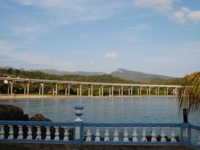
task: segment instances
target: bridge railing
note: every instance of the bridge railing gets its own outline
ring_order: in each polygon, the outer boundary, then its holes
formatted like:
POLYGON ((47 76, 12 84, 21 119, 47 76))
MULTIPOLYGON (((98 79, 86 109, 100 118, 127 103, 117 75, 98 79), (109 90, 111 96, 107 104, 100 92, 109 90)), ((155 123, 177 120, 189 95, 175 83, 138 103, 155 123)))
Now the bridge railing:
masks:
POLYGON ((191 125, 190 123, 91 123, 83 122, 80 117, 82 115, 82 111, 83 107, 76 107, 76 113, 75 113, 78 117, 75 121, 70 123, 60 122, 47 122, 25 121, 6 121, 0 120, 0 142, 27 142, 46 143, 44 142, 53 143, 78 144, 132 144, 153 145, 157 144, 172 145, 183 145, 192 146, 196 148, 200 149, 200 126, 191 125))

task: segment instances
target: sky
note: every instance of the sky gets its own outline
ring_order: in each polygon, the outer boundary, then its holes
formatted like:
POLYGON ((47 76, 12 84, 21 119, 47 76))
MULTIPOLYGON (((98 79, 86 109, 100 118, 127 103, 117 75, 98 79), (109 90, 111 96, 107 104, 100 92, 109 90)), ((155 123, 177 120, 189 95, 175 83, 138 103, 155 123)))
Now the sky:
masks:
POLYGON ((62 71, 85 71, 110 73, 117 70, 118 68, 152 74, 165 75, 175 77, 182 77, 196 71, 200 71, 200 0, 104 0, 0 0, 0 67, 11 66, 17 69, 23 68, 27 70, 32 69, 54 69, 62 71))

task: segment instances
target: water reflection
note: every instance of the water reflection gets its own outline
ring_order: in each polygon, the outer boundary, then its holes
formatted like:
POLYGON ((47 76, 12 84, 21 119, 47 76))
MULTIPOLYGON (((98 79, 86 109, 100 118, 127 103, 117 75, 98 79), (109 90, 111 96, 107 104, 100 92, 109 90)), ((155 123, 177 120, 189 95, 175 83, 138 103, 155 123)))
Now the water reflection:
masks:
MULTIPOLYGON (((156 122, 163 123, 179 123, 183 121, 182 114, 178 114, 178 106, 175 98, 171 97, 120 97, 112 98, 114 97, 100 98, 95 97, 93 98, 66 98, 58 99, 60 98, 54 99, 26 99, 4 100, 0 101, 1 104, 8 104, 17 106, 23 109, 25 113, 29 114, 29 117, 31 117, 38 113, 43 114, 46 118, 50 118, 53 121, 64 122, 68 121, 71 122, 76 118, 74 114, 75 112, 74 106, 81 105, 85 107, 83 111, 83 115, 82 117, 84 121, 89 122, 147 122, 158 123, 156 122)), ((196 118, 200 115, 200 111, 189 115, 189 122, 200 126, 200 120, 196 118)))

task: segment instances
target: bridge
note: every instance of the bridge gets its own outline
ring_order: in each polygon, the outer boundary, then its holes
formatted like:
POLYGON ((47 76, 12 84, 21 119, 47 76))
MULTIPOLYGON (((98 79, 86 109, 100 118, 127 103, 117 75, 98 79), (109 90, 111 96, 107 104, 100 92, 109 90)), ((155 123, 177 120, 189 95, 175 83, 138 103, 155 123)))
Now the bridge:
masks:
POLYGON ((88 87, 87 91, 88 95, 89 96, 93 96, 93 94, 94 88, 98 88, 99 94, 98 96, 104 96, 104 86, 109 87, 109 96, 114 96, 114 90, 115 92, 117 87, 118 96, 124 96, 125 87, 126 89, 127 96, 133 96, 133 87, 137 87, 137 95, 150 95, 154 92, 154 95, 160 95, 160 89, 162 88, 164 92, 162 93, 165 95, 169 95, 167 94, 171 93, 175 95, 177 93, 177 89, 181 87, 180 85, 163 85, 143 84, 134 84, 114 83, 108 83, 92 82, 88 82, 68 81, 54 80, 36 79, 22 78, 16 77, 18 78, 4 77, 0 77, 0 81, 3 81, 4 84, 8 84, 7 94, 13 94, 13 84, 22 83, 24 84, 24 94, 25 94, 29 95, 30 87, 29 83, 39 83, 38 90, 39 95, 44 95, 44 92, 45 84, 53 84, 54 86, 52 90, 52 95, 57 95, 58 93, 58 84, 62 84, 65 85, 64 93, 62 94, 70 96, 70 91, 71 85, 76 85, 77 87, 77 96, 82 96, 83 85, 88 87), (153 88, 156 91, 152 92, 153 88), (145 89, 146 91, 143 90, 145 89))

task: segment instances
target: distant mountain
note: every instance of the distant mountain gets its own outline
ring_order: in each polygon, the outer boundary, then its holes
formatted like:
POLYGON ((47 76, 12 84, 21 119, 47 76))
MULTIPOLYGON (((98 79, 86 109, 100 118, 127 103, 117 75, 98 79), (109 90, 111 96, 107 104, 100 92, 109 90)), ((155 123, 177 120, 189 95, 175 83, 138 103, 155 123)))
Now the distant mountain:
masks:
POLYGON ((14 67, 10 66, 3 66, 5 67, 0 67, 2 69, 7 69, 11 68, 12 69, 16 69, 14 67))
POLYGON ((143 82, 147 82, 161 80, 165 80, 174 78, 175 77, 171 77, 162 75, 148 74, 140 72, 127 70, 119 68, 118 70, 111 73, 110 74, 115 77, 119 77, 125 79, 130 80, 143 82))
POLYGON ((107 73, 101 72, 92 72, 78 71, 73 72, 65 71, 61 71, 50 69, 45 69, 43 70, 37 70, 39 71, 50 74, 63 75, 67 74, 80 75, 88 76, 95 75, 100 75, 105 74, 107 73))

